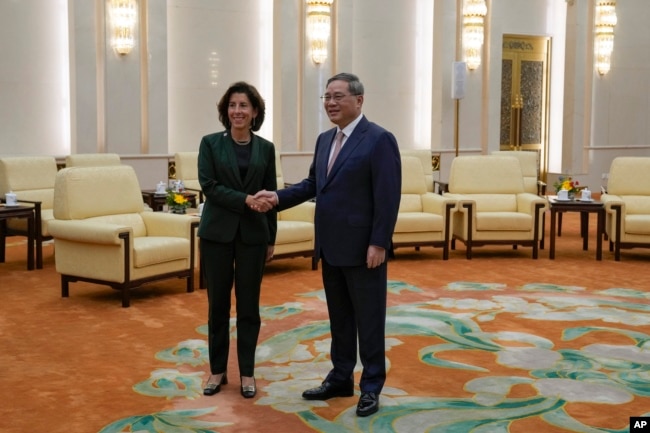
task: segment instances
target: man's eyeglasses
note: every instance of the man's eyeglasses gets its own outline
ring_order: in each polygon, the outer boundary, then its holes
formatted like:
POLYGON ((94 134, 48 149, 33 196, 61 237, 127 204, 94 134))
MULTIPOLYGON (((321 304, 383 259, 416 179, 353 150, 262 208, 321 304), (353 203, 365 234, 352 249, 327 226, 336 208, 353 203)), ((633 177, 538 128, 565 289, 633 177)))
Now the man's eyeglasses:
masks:
POLYGON ((325 94, 319 97, 323 100, 323 102, 327 103, 331 101, 340 102, 344 97, 349 96, 355 96, 357 95, 338 93, 336 93, 332 95, 330 94, 325 94))

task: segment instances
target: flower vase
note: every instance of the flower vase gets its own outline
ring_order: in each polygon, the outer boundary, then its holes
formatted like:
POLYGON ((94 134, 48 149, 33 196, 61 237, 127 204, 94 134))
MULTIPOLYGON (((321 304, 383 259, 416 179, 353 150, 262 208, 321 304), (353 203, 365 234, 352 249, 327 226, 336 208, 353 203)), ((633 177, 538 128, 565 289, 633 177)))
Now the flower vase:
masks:
POLYGON ((572 201, 574 201, 576 197, 576 193, 570 191, 568 194, 568 199, 572 201))
POLYGON ((184 207, 172 207, 171 209, 171 213, 178 214, 186 214, 186 208, 184 207))

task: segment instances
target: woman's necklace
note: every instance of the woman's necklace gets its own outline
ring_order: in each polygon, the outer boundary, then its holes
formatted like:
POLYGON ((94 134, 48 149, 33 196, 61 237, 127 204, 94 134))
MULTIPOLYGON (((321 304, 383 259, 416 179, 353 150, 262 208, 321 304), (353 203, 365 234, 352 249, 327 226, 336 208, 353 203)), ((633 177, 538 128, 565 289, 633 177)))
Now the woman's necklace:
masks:
POLYGON ((241 141, 236 139, 233 136, 233 140, 234 140, 236 144, 243 146, 248 144, 251 142, 251 138, 249 135, 248 139, 244 140, 241 141))

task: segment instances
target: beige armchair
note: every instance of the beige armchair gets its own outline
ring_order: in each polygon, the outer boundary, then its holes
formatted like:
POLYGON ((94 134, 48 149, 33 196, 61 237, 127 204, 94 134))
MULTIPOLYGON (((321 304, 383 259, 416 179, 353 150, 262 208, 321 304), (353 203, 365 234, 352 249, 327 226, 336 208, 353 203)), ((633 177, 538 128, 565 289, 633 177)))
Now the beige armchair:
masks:
POLYGON ((421 161, 418 157, 401 155, 402 172, 401 199, 397 220, 392 239, 394 248, 409 246, 415 246, 417 250, 422 246, 442 247, 443 251, 443 260, 447 260, 449 255, 449 241, 452 210, 456 208, 456 200, 436 194, 427 190, 425 183, 425 176, 421 161))
POLYGON ((159 212, 145 212, 138 180, 132 166, 123 165, 99 167, 74 167, 62 169, 56 176, 54 196, 54 218, 49 224, 50 233, 54 239, 56 251, 55 259, 56 269, 61 275, 61 292, 63 297, 69 297, 69 282, 83 281, 106 285, 121 291, 123 308, 130 306, 130 290, 150 281, 172 278, 185 278, 187 291, 192 292, 194 288, 195 234, 199 219, 191 216, 159 212))
MULTIPOLYGON (((36 254, 36 267, 40 270, 43 266, 43 256, 42 249, 43 241, 50 239, 48 224, 53 218, 54 185, 57 172, 57 164, 54 156, 23 156, 19 157, 8 157, 0 158, 0 196, 4 198, 5 194, 11 191, 15 193, 20 204, 32 204, 35 208, 35 232, 36 254)), ((27 223, 25 219, 11 219, 7 221, 5 236, 15 235, 27 236, 27 223)))
MULTIPOLYGON (((307 202, 286 210, 278 212, 276 241, 274 251, 274 260, 277 259, 295 257, 312 257, 312 269, 317 269, 317 263, 314 258, 314 247, 315 239, 314 223, 315 203, 311 202, 307 202)), ((284 181, 280 153, 276 152, 275 159, 276 167, 277 185, 279 189, 284 187, 284 181)))
POLYGON ((92 154, 71 154, 66 156, 65 161, 65 167, 85 167, 108 166, 121 165, 121 159, 119 154, 111 153, 96 153, 92 154))
POLYGON ((175 168, 175 175, 177 180, 182 180, 186 190, 197 193, 199 197, 198 203, 203 203, 204 197, 198 178, 198 151, 190 151, 188 152, 178 152, 174 154, 175 168))
POLYGON ((611 163, 606 193, 601 196, 601 200, 604 204, 606 213, 605 231, 610 241, 610 250, 614 250, 616 261, 620 261, 620 250, 639 247, 650 248, 650 157, 617 157, 611 163))
POLYGON ((513 156, 459 156, 452 161, 449 182, 449 192, 443 195, 458 200, 457 211, 453 214, 452 229, 452 249, 455 245, 455 239, 465 243, 467 259, 471 259, 473 247, 489 244, 501 244, 531 246, 533 250, 533 258, 538 259, 540 235, 544 229, 542 216, 548 206, 546 200, 538 195, 524 191, 524 183, 519 161, 513 156))

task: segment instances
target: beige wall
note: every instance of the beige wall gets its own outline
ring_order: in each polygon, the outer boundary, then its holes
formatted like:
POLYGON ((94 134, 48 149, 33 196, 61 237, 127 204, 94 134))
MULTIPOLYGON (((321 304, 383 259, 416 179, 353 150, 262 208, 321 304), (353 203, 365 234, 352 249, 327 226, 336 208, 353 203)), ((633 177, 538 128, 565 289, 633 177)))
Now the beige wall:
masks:
MULTIPOLYGON (((138 0, 148 17, 133 53, 123 58, 111 52, 105 26, 104 0, 22 0, 0 3, 0 24, 9 37, 0 40, 0 50, 4 57, 0 65, 0 154, 52 154, 58 156, 74 152, 112 151, 135 159, 146 183, 160 178, 159 160, 177 151, 196 149, 202 135, 220 129, 215 103, 230 83, 243 78, 257 85, 267 100, 267 121, 261 134, 272 139, 284 154, 287 181, 295 181, 304 176, 317 133, 330 127, 318 98, 329 75, 344 70, 358 73, 366 87, 365 114, 394 132, 403 148, 430 148, 442 154, 442 179, 454 155, 454 103, 450 95, 452 62, 457 58, 457 0, 335 0, 330 58, 319 67, 310 61, 304 41, 304 0, 138 0)), ((483 66, 467 75, 466 94, 459 108, 459 146, 461 153, 487 153, 498 148, 501 40, 503 33, 549 35, 553 41, 551 93, 551 170, 573 173, 581 182, 596 190, 614 155, 648 155, 650 140, 650 73, 650 30, 646 24, 650 9, 647 0, 619 1, 612 70, 602 78, 591 67, 593 2, 548 0, 488 0, 489 13, 483 66)))

